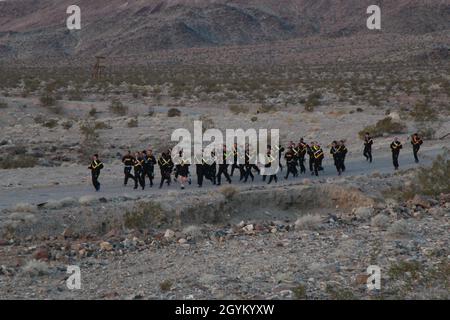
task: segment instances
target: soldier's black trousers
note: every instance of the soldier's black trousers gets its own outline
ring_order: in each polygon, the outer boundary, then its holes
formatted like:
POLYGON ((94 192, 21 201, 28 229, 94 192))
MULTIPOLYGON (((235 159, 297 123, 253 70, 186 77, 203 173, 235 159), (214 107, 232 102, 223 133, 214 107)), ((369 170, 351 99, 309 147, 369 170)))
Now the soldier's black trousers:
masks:
POLYGON ((134 172, 135 184, 134 188, 137 189, 138 187, 138 183, 144 190, 145 186, 145 177, 142 168, 139 168, 135 167, 134 172))
POLYGON ((320 159, 314 159, 313 163, 314 169, 313 167, 314 171, 313 169, 315 175, 318 176, 318 172, 321 170, 322 166, 322 160, 320 159))
POLYGON ((417 163, 419 162, 418 153, 420 149, 420 145, 413 145, 413 153, 416 164, 417 163))
POLYGON ((364 149, 364 150, 363 154, 366 159, 371 162, 372 162, 372 151, 371 147, 366 146, 364 149))
POLYGON ((203 165, 199 164, 196 165, 197 182, 200 187, 201 187, 203 183, 204 171, 203 165))
POLYGON ((393 164, 395 169, 398 169, 399 165, 398 161, 399 153, 400 152, 392 152, 393 164))
POLYGON ((245 168, 245 175, 244 182, 248 182, 247 181, 250 176, 253 182, 254 179, 254 176, 252 172, 252 165, 246 165, 245 168))
POLYGON ((285 178, 286 180, 288 177, 291 172, 294 177, 298 175, 297 174, 298 172, 296 167, 295 164, 288 164, 287 167, 287 172, 285 178))
POLYGON ((98 180, 100 173, 101 172, 92 170, 91 172, 92 178, 92 183, 94 187, 97 191, 100 189, 100 184, 98 180))
POLYGON ((298 160, 300 168, 300 173, 305 173, 306 171, 305 164, 304 166, 305 159, 304 157, 300 157, 298 160))
POLYGON ((150 182, 150 186, 153 186, 154 172, 154 166, 145 166, 144 169, 144 177, 143 175, 144 182, 145 184, 145 178, 148 177, 150 182))
POLYGON ((165 181, 167 181, 167 184, 170 185, 171 181, 171 171, 170 169, 168 170, 161 170, 161 178, 160 187, 161 189, 165 181))
POLYGON ((135 178, 131 173, 132 167, 130 166, 125 166, 124 169, 124 185, 127 185, 128 181, 129 177, 130 178, 136 183, 136 179, 135 178))
POLYGON ((268 183, 269 184, 274 180, 276 182, 278 182, 278 179, 276 174, 274 175, 270 175, 268 183))
POLYGON ((223 174, 224 176, 229 183, 231 183, 231 179, 227 171, 228 167, 228 165, 224 164, 219 164, 219 169, 217 175, 217 182, 220 186, 221 182, 221 178, 223 174))

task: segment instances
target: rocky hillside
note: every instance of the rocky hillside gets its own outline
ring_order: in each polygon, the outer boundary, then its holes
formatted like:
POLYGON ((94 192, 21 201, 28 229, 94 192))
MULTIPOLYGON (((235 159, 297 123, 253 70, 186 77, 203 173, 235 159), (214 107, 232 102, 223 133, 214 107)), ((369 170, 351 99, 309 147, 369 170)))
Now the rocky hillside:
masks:
MULTIPOLYGON (((133 1, 115 0, 77 1, 82 11, 82 31, 70 32, 65 28, 66 8, 73 3, 67 0, 56 1, 52 0, 6 0, 0 2, 0 59, 27 59, 46 56, 67 57, 98 54, 117 55, 140 54, 154 50, 256 44, 314 36, 339 37, 350 36, 367 32, 365 27, 366 9, 373 2, 366 0, 337 1, 323 0, 215 0, 211 1, 201 0, 137 0, 133 1)), ((440 32, 450 29, 450 3, 446 0, 387 0, 380 3, 383 14, 383 33, 395 33, 408 35, 440 32)))

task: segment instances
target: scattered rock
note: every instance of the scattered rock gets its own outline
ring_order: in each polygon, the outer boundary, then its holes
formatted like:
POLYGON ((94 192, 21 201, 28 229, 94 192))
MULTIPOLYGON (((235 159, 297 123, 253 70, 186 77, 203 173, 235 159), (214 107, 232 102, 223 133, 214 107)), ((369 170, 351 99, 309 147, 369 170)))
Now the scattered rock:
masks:
POLYGON ((175 232, 169 229, 167 229, 164 234, 164 238, 167 239, 171 239, 175 236, 175 232))
POLYGON ((429 209, 431 206, 431 204, 429 200, 424 197, 416 194, 412 200, 410 200, 410 204, 414 206, 420 207, 425 209, 429 209))
POLYGON ((111 251, 113 248, 112 244, 106 241, 100 243, 100 249, 103 251, 111 251))

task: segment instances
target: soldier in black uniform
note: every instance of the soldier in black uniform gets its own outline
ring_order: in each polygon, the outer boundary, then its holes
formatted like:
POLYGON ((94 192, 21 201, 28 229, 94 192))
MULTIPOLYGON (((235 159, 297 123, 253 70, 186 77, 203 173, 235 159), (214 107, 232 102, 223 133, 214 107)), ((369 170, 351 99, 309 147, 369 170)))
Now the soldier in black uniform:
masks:
POLYGON ((398 159, 400 152, 401 148, 402 150, 402 145, 400 141, 399 141, 397 137, 395 137, 393 142, 392 142, 390 146, 392 153, 393 163, 395 170, 398 170, 399 166, 398 159))
POLYGON ((157 163, 156 158, 154 157, 152 149, 147 150, 149 151, 144 151, 144 181, 145 183, 145 178, 148 177, 150 181, 150 187, 154 186, 153 185, 154 173, 154 167, 157 163))
POLYGON ((129 177, 130 178, 135 182, 136 182, 136 178, 131 174, 131 171, 133 167, 134 163, 135 160, 130 151, 127 151, 127 154, 122 158, 122 162, 124 165, 124 186, 126 186, 128 182, 129 177))
MULTIPOLYGON (((265 168, 271 168, 275 160, 272 156, 272 149, 270 145, 268 145, 266 156, 267 156, 267 162, 265 166, 265 168)), ((271 175, 270 174, 268 184, 271 184, 272 181, 275 181, 276 184, 278 181, 276 173, 271 175)), ((263 178, 264 178, 267 176, 265 175, 263 178)), ((263 179, 264 181, 266 180, 264 179, 263 179)))
POLYGON ((330 152, 331 156, 332 155, 334 162, 334 164, 337 170, 339 175, 341 174, 340 165, 339 167, 338 158, 337 141, 333 141, 331 145, 330 152))
POLYGON ((305 156, 307 151, 307 145, 308 144, 304 143, 303 138, 301 138, 297 148, 298 152, 298 161, 300 168, 300 172, 301 174, 306 173, 306 169, 304 164, 305 160, 305 156))
POLYGON ((367 161, 372 162, 372 150, 373 140, 371 136, 370 137, 370 133, 366 132, 365 134, 364 141, 364 149, 363 154, 367 161))
POLYGON ((170 185, 171 179, 171 174, 173 166, 173 163, 171 157, 167 152, 163 152, 158 159, 158 164, 160 168, 161 174, 161 178, 160 187, 158 188, 162 188, 164 181, 167 181, 167 184, 170 185))
POLYGON ((252 157, 250 154, 249 148, 247 144, 245 150, 245 174, 244 183, 246 183, 247 182, 249 177, 251 177, 253 183, 254 179, 254 175, 252 174, 252 170, 253 164, 250 163, 252 159, 252 157))
POLYGON ((133 167, 134 165, 134 170, 135 184, 134 189, 138 189, 138 183, 139 183, 143 191, 145 189, 145 185, 144 166, 144 157, 142 152, 136 152, 133 167))
POLYGON ((239 153, 237 143, 234 143, 233 150, 232 149, 233 155, 233 162, 230 175, 232 177, 235 169, 239 169, 240 175, 240 181, 242 181, 244 177, 245 173, 244 169, 244 165, 239 163, 238 162, 239 153))
POLYGON ((179 154, 181 160, 179 161, 181 162, 176 165, 176 176, 178 176, 181 189, 185 189, 185 184, 188 180, 189 170, 189 165, 188 160, 183 158, 183 151, 180 151, 179 154))
POLYGON ((313 175, 314 173, 317 177, 319 171, 323 170, 322 166, 322 162, 324 157, 324 153, 321 147, 315 142, 314 142, 311 147, 311 149, 313 153, 313 159, 314 170, 313 175))
POLYGON ((281 145, 278 146, 279 158, 279 167, 281 171, 283 171, 283 167, 281 161, 282 157, 282 153, 286 152, 285 151, 285 148, 281 145))
POLYGON ((314 152, 312 148, 312 147, 314 144, 314 142, 312 142, 311 145, 306 144, 307 149, 307 153, 309 157, 309 167, 311 174, 314 174, 314 162, 315 164, 314 152))
POLYGON ((202 155, 197 156, 197 154, 194 158, 196 167, 197 183, 199 188, 201 188, 203 184, 203 178, 205 177, 207 168, 207 165, 204 159, 203 154, 203 149, 202 151, 202 155))
POLYGON ((338 162, 340 169, 341 172, 345 172, 346 168, 345 163, 346 156, 348 152, 348 151, 343 140, 340 140, 337 144, 338 158, 338 162))
POLYGON ((98 154, 94 154, 96 155, 93 155, 92 161, 89 167, 87 168, 91 170, 92 182, 93 185, 96 191, 98 192, 100 189, 101 184, 100 184, 98 180, 100 173, 100 172, 104 167, 103 163, 99 160, 98 154))
POLYGON ((215 185, 216 185, 217 166, 216 155, 215 151, 212 151, 211 153, 211 157, 206 163, 206 175, 205 177, 209 180, 215 185))
POLYGON ((297 160, 295 156, 294 147, 290 146, 284 156, 286 161, 287 171, 285 178, 286 179, 288 179, 290 172, 295 178, 297 175, 297 171, 296 164, 297 160))
POLYGON ((220 186, 221 184, 221 177, 223 174, 230 185, 232 182, 227 170, 228 170, 228 165, 226 162, 229 157, 230 157, 231 153, 229 154, 228 154, 226 149, 226 145, 223 145, 223 163, 221 164, 219 164, 219 169, 217 175, 217 185, 220 186))
POLYGON ((411 139, 411 143, 413 148, 413 152, 414 158, 416 163, 419 163, 418 153, 422 144, 423 144, 423 140, 421 138, 418 133, 416 133, 412 135, 411 139))

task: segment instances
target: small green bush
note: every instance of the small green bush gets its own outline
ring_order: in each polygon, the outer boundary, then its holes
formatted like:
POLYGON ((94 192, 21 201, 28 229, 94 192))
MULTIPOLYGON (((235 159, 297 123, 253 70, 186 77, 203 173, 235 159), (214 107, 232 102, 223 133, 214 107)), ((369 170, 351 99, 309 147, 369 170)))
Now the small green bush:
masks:
POLYGON ((424 101, 418 101, 415 105, 413 110, 410 112, 411 116, 413 116, 414 120, 418 122, 427 121, 433 121, 437 120, 437 114, 435 110, 431 107, 430 107, 428 102, 424 101))
POLYGON ((138 118, 136 117, 137 118, 132 118, 127 121, 127 126, 130 128, 134 128, 138 127, 138 118))
POLYGON ((245 114, 249 112, 249 108, 247 106, 237 105, 229 105, 229 111, 236 115, 241 113, 245 114))
POLYGON ((175 108, 170 108, 167 113, 168 117, 177 117, 181 116, 181 111, 179 109, 175 108))
POLYGON ((387 117, 377 122, 374 126, 370 126, 365 128, 358 133, 362 140, 366 132, 368 132, 374 137, 380 137, 386 134, 398 134, 405 133, 407 128, 403 123, 393 121, 391 117, 387 117))
POLYGON ((0 157, 0 168, 3 169, 10 169, 27 168, 31 168, 36 166, 37 164, 37 160, 34 156, 25 154, 18 154, 20 155, 10 156, 9 157, 2 159, 0 157))
POLYGON ((125 213, 124 220, 124 227, 131 229, 144 229, 152 226, 156 227, 161 225, 162 223, 166 222, 166 217, 162 208, 160 204, 155 202, 141 202, 135 205, 133 209, 125 213))
POLYGON ((127 115, 128 111, 128 107, 123 105, 123 104, 120 100, 116 99, 113 99, 109 107, 110 112, 114 114, 119 116, 123 116, 127 115))
POLYGON ((58 121, 55 119, 51 119, 47 120, 47 121, 43 123, 43 126, 52 129, 50 128, 54 128, 58 125, 58 121))
POLYGON ((444 155, 439 155, 433 162, 431 168, 421 168, 418 174, 418 186, 422 194, 433 196, 437 196, 443 193, 450 193, 450 158, 448 150, 444 155))

